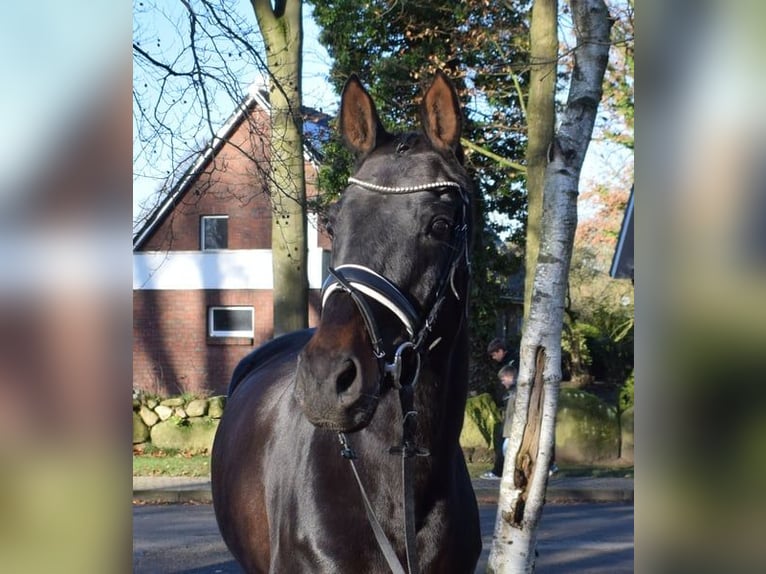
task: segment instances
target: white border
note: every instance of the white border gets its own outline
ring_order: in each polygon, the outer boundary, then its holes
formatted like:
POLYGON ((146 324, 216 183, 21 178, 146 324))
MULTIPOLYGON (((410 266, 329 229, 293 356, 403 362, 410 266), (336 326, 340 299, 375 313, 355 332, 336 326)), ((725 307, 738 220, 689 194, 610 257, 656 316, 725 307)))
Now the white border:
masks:
POLYGON ((228 306, 219 305, 208 307, 208 330, 207 335, 210 337, 239 337, 254 338, 254 307, 250 306, 228 306), (215 310, 238 311, 250 311, 251 329, 248 331, 241 330, 237 331, 216 331, 214 328, 214 323, 213 318, 215 310))
POLYGON ((204 252, 221 251, 228 248, 228 225, 229 215, 223 214, 213 214, 211 215, 201 215, 199 221, 199 242, 200 250, 204 252), (205 248, 205 227, 204 222, 208 219, 223 219, 227 220, 227 248, 205 248))

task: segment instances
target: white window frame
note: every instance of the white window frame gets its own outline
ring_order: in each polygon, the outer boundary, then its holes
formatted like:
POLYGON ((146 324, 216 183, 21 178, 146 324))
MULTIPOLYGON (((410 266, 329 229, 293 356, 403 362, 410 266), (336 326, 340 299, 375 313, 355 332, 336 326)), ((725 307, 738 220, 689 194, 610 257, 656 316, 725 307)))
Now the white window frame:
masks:
POLYGON ((254 338, 254 307, 250 306, 222 306, 212 306, 208 308, 208 337, 237 337, 254 338), (228 311, 249 311, 251 319, 251 328, 249 331, 245 330, 225 331, 214 329, 214 313, 221 310, 228 311))
POLYGON ((220 219, 225 219, 228 223, 229 215, 203 215, 200 219, 200 247, 201 251, 221 251, 228 248, 228 224, 227 227, 227 247, 225 248, 212 247, 208 248, 205 244, 205 223, 207 220, 220 219))

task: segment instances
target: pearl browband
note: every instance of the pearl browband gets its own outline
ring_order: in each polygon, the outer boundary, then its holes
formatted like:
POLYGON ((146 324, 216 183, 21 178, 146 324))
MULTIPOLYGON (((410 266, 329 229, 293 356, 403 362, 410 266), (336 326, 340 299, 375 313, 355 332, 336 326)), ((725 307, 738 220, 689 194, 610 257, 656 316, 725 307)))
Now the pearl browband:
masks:
POLYGON ((399 193, 403 194, 424 191, 446 187, 452 187, 461 189, 460 183, 450 181, 440 181, 411 186, 393 187, 384 186, 364 181, 353 177, 348 177, 348 184, 355 184, 361 187, 377 192, 395 194, 399 193))

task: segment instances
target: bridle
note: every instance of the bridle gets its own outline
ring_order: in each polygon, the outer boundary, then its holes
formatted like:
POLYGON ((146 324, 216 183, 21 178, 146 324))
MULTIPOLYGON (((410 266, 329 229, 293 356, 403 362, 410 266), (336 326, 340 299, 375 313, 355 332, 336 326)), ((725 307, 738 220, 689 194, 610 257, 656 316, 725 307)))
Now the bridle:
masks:
MULTIPOLYGON (((461 200, 460 217, 453 229, 449 247, 449 260, 443 269, 429 312, 424 315, 419 314, 406 295, 385 277, 363 265, 348 264, 329 269, 329 275, 322 288, 322 310, 333 293, 345 292, 352 298, 362 317, 376 357, 378 361, 381 381, 390 380, 392 387, 398 390, 403 419, 401 445, 390 447, 389 452, 401 456, 404 497, 405 541, 408 571, 413 574, 418 571, 414 509, 414 496, 412 458, 418 456, 429 456, 428 451, 415 445, 414 439, 416 412, 413 405, 414 389, 419 377, 422 357, 439 343, 440 338, 425 345, 450 290, 458 301, 460 296, 455 286, 455 274, 462 259, 469 268, 468 243, 468 214, 469 198, 466 191, 459 183, 451 181, 438 181, 419 185, 402 187, 389 187, 350 177, 349 183, 380 194, 405 194, 449 188, 457 189, 461 200), (381 334, 369 301, 375 301, 395 317, 403 326, 408 338, 399 344, 389 362, 381 334), (416 362, 415 371, 407 381, 402 382, 402 357, 405 352, 413 352, 416 362)), ((344 433, 339 433, 342 456, 349 460, 361 493, 369 523, 391 571, 395 574, 405 574, 391 543, 386 536, 375 515, 354 463, 356 455, 344 433)))
MULTIPOLYGON (((454 284, 454 275, 462 259, 469 266, 467 232, 468 228, 467 211, 469 201, 467 193, 459 183, 451 181, 440 181, 405 187, 388 187, 350 177, 348 182, 381 194, 405 194, 447 188, 456 188, 462 201, 459 220, 454 227, 449 247, 450 259, 444 268, 429 312, 424 317, 418 313, 408 298, 388 279, 363 265, 349 264, 327 269, 329 274, 322 288, 322 310, 333 293, 344 292, 350 295, 362 317, 373 348, 373 353, 378 360, 382 378, 389 377, 394 387, 398 389, 401 384, 401 357, 406 350, 411 350, 417 358, 419 368, 421 355, 438 344, 438 340, 431 343, 429 349, 424 348, 450 288, 457 300, 461 298, 454 284), (394 351, 392 361, 386 362, 387 355, 375 316, 369 304, 370 300, 379 303, 399 321, 406 330, 408 338, 394 351)), ((417 379, 418 369, 412 379, 413 385, 417 379)))

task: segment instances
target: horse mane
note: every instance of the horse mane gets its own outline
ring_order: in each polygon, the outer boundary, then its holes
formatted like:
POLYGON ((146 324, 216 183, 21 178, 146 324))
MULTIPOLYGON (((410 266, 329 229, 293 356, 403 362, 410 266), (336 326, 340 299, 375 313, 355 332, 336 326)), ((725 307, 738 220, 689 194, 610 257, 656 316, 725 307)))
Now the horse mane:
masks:
POLYGON ((278 359, 283 352, 293 348, 300 348, 310 339, 316 329, 311 328, 285 334, 269 341, 253 351, 241 360, 233 372, 231 380, 228 387, 227 394, 230 398, 238 386, 256 367, 261 368, 270 362, 278 359))

